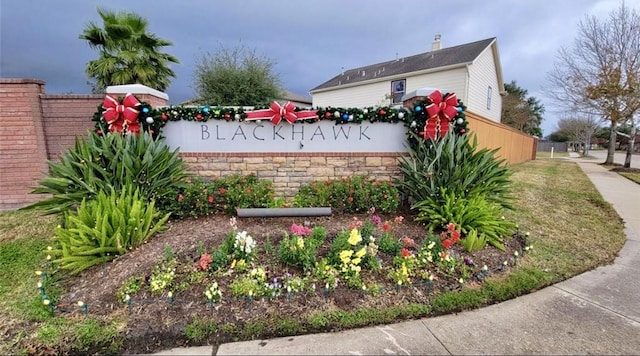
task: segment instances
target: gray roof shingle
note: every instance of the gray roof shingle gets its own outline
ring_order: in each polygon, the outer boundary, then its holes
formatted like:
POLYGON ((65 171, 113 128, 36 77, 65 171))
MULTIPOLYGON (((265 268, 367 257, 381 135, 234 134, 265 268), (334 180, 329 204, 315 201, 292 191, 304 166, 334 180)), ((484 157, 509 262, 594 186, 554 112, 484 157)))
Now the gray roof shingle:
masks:
POLYGON ((486 39, 470 43, 428 52, 415 55, 348 70, 317 86, 310 91, 334 87, 340 85, 355 83, 363 81, 408 73, 424 70, 471 62, 480 55, 480 53, 494 41, 495 37, 486 39))

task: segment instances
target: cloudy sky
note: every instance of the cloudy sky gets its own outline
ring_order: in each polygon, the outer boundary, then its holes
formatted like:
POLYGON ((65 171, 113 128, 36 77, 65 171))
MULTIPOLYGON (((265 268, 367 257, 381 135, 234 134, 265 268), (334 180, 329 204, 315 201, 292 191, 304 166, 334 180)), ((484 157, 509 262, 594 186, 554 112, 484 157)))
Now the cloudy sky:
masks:
MULTIPOLYGON (((576 35, 576 24, 588 14, 605 19, 609 12, 620 6, 620 0, 487 0, 483 1, 465 0, 436 1, 342 0, 112 0, 108 1, 88 0, 1 0, 0 5, 0 77, 28 77, 46 80, 46 93, 91 93, 84 70, 87 61, 97 58, 97 53, 77 37, 89 21, 100 21, 96 9, 100 7, 115 11, 132 11, 149 20, 150 31, 174 43, 165 51, 176 56, 182 62, 172 68, 178 74, 167 91, 173 104, 194 97, 193 82, 194 65, 202 54, 215 51, 221 47, 233 47, 241 43, 276 62, 275 70, 288 90, 303 94, 339 73, 342 67, 348 69, 429 51, 435 34, 441 34, 443 46, 453 46, 493 37, 497 38, 505 82, 515 81, 544 103, 547 108, 543 129, 546 136, 555 129, 558 113, 543 91, 546 73, 550 70, 559 48, 571 45, 576 35)), ((640 8, 640 0, 625 0, 630 8, 640 8)))

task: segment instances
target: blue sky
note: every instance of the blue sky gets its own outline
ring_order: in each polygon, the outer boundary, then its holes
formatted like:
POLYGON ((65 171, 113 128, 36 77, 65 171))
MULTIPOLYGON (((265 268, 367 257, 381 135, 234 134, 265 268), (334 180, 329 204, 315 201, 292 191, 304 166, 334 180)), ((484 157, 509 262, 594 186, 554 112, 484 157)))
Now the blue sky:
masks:
MULTIPOLYGON (((0 5, 0 76, 37 78, 46 81, 46 93, 90 93, 84 70, 87 61, 97 58, 97 53, 77 37, 89 21, 100 21, 96 9, 100 7, 116 11, 132 11, 149 20, 149 30, 175 44, 165 50, 178 58, 181 63, 172 67, 177 74, 167 91, 173 104, 194 97, 193 76, 195 64, 202 54, 216 51, 220 46, 233 47, 241 43, 276 62, 275 70, 286 89, 303 94, 339 73, 342 67, 347 69, 429 51, 435 34, 441 34, 443 46, 453 46, 493 37, 497 38, 505 82, 513 80, 543 102, 547 109, 542 127, 546 136, 554 130, 560 114, 543 91, 546 74, 552 67, 555 56, 562 46, 571 46, 576 35, 576 24, 588 14, 605 19, 609 12, 620 6, 619 0, 583 0, 561 1, 539 0, 434 1, 330 0, 179 0, 114 0, 108 1, 86 0, 1 0, 0 5)), ((626 6, 640 9, 640 0, 626 0, 626 6)))

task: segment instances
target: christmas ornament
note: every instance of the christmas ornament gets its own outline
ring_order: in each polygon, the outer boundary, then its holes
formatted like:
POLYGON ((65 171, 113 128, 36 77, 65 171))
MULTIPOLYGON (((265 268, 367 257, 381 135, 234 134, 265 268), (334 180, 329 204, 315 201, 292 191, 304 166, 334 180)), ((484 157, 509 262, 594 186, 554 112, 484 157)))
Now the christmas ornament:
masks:
POLYGON ((402 119, 404 118, 404 114, 403 112, 399 112, 398 115, 398 119, 402 119))
POLYGON ((144 113, 148 113, 149 112, 149 108, 145 107, 142 109, 143 114, 144 113))
POLYGON ((415 111, 417 112, 421 112, 422 111, 422 107, 418 105, 418 106, 415 107, 415 111))
POLYGON ((208 107, 204 107, 203 109, 202 107, 202 111, 205 113, 209 112, 209 108, 208 107))
POLYGON ((236 113, 234 116, 235 121, 236 120, 240 120, 241 117, 240 114, 236 113))
POLYGON ((148 117, 144 120, 149 124, 152 124, 154 121, 152 117, 148 117))
POLYGON ((457 124, 461 124, 465 121, 461 118, 458 118, 456 121, 457 124))
POLYGON ((336 118, 340 118, 340 116, 341 116, 339 111, 335 111, 334 114, 334 115, 336 118))
POLYGON ((347 113, 343 113, 345 114, 342 114, 342 119, 343 121, 347 121, 349 119, 349 115, 347 113))
POLYGON ((448 94, 443 97, 441 92, 438 90, 434 90, 428 97, 432 103, 426 107, 428 118, 425 127, 424 136, 433 139, 446 135, 449 129, 449 122, 457 113, 457 98, 455 94, 448 94))

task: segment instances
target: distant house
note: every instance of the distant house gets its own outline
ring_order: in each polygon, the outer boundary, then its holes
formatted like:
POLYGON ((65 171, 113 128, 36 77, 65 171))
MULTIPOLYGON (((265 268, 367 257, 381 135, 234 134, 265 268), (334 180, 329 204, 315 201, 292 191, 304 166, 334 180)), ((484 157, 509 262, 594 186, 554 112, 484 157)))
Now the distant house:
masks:
POLYGON ((431 51, 407 57, 347 70, 310 90, 314 107, 336 106, 341 107, 361 107, 400 104, 403 98, 410 98, 419 95, 424 96, 425 88, 437 88, 444 92, 455 92, 458 98, 466 105, 468 110, 496 122, 500 122, 502 96, 506 95, 496 37, 447 48, 442 48, 440 35, 436 35, 431 51))

